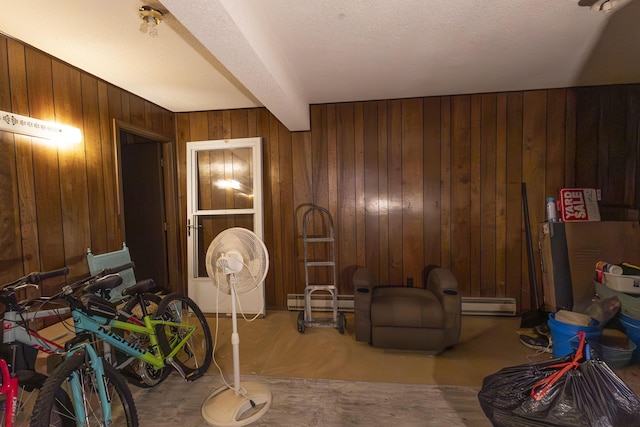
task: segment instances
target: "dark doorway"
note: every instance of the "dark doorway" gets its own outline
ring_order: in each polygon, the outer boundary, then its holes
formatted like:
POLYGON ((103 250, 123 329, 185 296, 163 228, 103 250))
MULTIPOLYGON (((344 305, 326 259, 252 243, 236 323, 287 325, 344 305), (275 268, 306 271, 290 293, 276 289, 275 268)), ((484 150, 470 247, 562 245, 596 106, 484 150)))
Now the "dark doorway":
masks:
POLYGON ((168 289, 168 265, 164 184, 163 157, 163 143, 120 129, 120 151, 125 242, 129 248, 132 260, 135 264, 136 280, 152 278, 161 289, 168 289))

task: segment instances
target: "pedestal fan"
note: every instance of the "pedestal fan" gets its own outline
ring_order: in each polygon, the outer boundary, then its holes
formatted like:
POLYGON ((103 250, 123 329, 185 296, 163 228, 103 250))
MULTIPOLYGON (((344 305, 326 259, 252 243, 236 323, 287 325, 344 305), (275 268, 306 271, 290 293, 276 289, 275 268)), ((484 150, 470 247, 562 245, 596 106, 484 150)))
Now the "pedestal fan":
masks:
POLYGON ((214 238, 207 251, 205 263, 208 275, 220 291, 231 295, 232 313, 232 334, 231 338, 233 354, 234 384, 233 388, 225 386, 215 391, 203 402, 201 412, 207 423, 214 426, 243 426, 255 421, 267 411, 271 404, 271 392, 268 387, 256 382, 240 382, 239 349, 239 335, 237 331, 236 301, 237 295, 253 291, 263 283, 268 270, 268 253, 264 244, 257 235, 248 229, 236 227, 224 230, 214 238))

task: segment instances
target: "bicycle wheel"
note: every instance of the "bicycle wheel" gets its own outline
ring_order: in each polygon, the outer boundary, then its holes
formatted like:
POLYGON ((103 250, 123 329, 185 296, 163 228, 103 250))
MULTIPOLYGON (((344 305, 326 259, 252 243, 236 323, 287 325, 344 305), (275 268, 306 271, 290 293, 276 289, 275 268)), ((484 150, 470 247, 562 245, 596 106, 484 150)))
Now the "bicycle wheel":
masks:
POLYGON ((177 326, 169 324, 158 325, 156 332, 159 344, 164 355, 168 355, 195 326, 195 329, 185 344, 173 358, 174 363, 184 372, 186 380, 195 380, 204 374, 211 364, 213 352, 213 345, 209 327, 204 315, 195 302, 186 296, 178 294, 170 294, 163 298, 158 308, 158 317, 169 322, 180 323, 186 326, 177 326))
MULTIPOLYGON (((138 387, 145 388, 153 387, 165 380, 171 371, 169 367, 161 368, 157 368, 152 365, 137 359, 128 363, 122 370, 129 383, 138 387)), ((141 296, 148 315, 154 316, 157 312, 159 304, 162 298, 156 294, 146 293, 141 296)), ((142 348, 146 348, 149 343, 148 335, 135 333, 127 331, 116 331, 123 335, 128 342, 134 342, 142 348)), ((123 311, 134 316, 139 320, 142 320, 143 312, 140 306, 140 299, 136 297, 128 300, 123 309, 123 311)), ((116 349, 116 360, 118 365, 123 364, 132 357, 116 349)))
MULTIPOLYGON (((34 406, 39 392, 48 376, 31 371, 18 371, 19 385, 17 400, 16 411, 13 418, 13 427, 25 427, 29 426, 34 406)), ((50 419, 50 426, 73 427, 77 424, 68 416, 68 410, 71 406, 71 402, 67 394, 63 390, 59 389, 55 391, 55 400, 52 413, 50 419)), ((3 395, 2 398, 0 412, 0 426, 5 426, 5 412, 6 402, 3 395)))
MULTIPOLYGON (((77 424, 89 427, 110 425, 117 426, 138 427, 137 413, 131 393, 121 375, 108 363, 104 363, 104 378, 96 378, 94 371, 85 360, 85 351, 79 351, 59 365, 43 385, 36 401, 31 419, 30 427, 50 427, 51 414, 54 403, 54 391, 62 388, 69 396, 73 396, 69 380, 72 373, 77 372, 80 378, 82 402, 72 401, 72 406, 81 405, 86 414, 85 420, 79 420, 77 424), (111 425, 106 423, 97 390, 98 380, 106 385, 111 407, 112 419, 111 425)), ((72 409, 72 416, 75 417, 75 413, 72 409)))

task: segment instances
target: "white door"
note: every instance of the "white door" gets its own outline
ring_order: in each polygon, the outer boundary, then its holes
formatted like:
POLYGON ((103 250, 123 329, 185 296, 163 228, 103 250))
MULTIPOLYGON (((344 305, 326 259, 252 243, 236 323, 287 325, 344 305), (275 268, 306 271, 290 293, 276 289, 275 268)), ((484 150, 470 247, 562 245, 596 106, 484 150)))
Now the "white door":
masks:
MULTIPOLYGON (((262 152, 260 138, 243 138, 239 139, 188 142, 186 147, 187 161, 187 220, 188 294, 205 313, 231 313, 231 295, 219 291, 208 277, 205 262, 207 249, 214 238, 223 230, 233 227, 243 227, 252 231, 263 240, 262 152)), ((251 292, 239 295, 239 303, 238 310, 248 314, 264 313, 265 306, 264 285, 251 292)))

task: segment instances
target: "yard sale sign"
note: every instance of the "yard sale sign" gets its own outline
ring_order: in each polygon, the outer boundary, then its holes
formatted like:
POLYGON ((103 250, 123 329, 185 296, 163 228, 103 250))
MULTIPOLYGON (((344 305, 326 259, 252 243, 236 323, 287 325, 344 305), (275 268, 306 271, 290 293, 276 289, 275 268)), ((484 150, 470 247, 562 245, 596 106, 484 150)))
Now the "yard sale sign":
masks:
POLYGON ((600 215, 598 206, 597 193, 596 189, 590 188, 568 188, 560 190, 560 198, 561 218, 563 222, 598 221, 600 221, 600 215))

